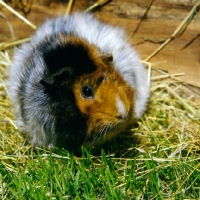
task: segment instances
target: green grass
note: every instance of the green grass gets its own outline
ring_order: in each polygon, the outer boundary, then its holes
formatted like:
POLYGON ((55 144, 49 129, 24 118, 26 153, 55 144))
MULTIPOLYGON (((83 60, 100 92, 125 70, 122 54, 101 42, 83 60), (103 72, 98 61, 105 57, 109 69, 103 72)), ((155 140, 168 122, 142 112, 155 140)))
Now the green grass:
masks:
POLYGON ((106 156, 104 152, 98 157, 91 157, 85 149, 81 158, 77 158, 67 153, 62 156, 56 156, 52 153, 48 154, 36 154, 34 159, 30 157, 26 162, 20 165, 16 166, 16 171, 10 171, 1 162, 2 182, 2 187, 1 191, 2 199, 60 199, 165 199, 169 198, 182 199, 198 199, 200 196, 200 165, 197 158, 187 159, 184 157, 178 160, 166 161, 159 162, 150 158, 148 154, 139 155, 131 159, 119 158, 117 159, 111 156, 106 156))

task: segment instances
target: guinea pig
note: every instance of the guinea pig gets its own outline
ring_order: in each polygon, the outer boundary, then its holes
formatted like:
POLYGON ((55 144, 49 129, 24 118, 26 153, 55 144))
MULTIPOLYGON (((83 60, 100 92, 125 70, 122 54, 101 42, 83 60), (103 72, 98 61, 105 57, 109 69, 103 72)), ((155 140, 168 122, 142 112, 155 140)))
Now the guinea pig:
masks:
POLYGON ((91 14, 81 13, 76 13, 66 16, 61 16, 54 19, 47 20, 36 32, 31 38, 30 42, 24 44, 15 52, 9 76, 9 93, 14 106, 14 110, 16 117, 16 123, 21 133, 25 135, 34 147, 43 147, 47 148, 60 147, 70 150, 75 150, 83 146, 89 147, 93 146, 97 146, 111 139, 119 133, 132 126, 135 121, 141 117, 146 108, 149 96, 149 84, 147 74, 144 66, 142 65, 136 52, 127 41, 127 37, 122 29, 105 24, 94 18, 91 14))

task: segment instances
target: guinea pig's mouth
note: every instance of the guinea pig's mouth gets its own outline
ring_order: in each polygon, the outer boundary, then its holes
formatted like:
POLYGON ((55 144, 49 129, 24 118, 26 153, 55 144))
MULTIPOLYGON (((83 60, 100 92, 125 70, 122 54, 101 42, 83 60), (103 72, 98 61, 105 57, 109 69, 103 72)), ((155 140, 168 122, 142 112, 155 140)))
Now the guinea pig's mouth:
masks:
POLYGON ((108 124, 98 128, 100 129, 98 130, 93 130, 91 134, 89 135, 87 135, 87 137, 84 143, 84 146, 88 148, 97 146, 102 144, 106 142, 111 140, 113 138, 119 133, 127 129, 127 124, 122 122, 119 123, 113 124, 108 124))
POLYGON ((127 125, 127 120, 122 120, 124 121, 119 121, 116 123, 107 122, 106 124, 102 124, 98 127, 94 127, 94 128, 87 139, 91 140, 95 140, 101 137, 108 136, 106 137, 110 137, 110 134, 114 134, 114 135, 126 129, 127 125))
POLYGON ((119 133, 122 132, 128 128, 132 123, 132 112, 129 111, 125 117, 124 118, 120 117, 113 116, 109 115, 105 118, 105 114, 104 117, 100 116, 99 117, 95 119, 93 118, 89 118, 87 123, 88 125, 86 140, 87 141, 93 142, 96 143, 95 141, 97 140, 108 141, 119 133), (107 117, 107 121, 106 119, 107 117))

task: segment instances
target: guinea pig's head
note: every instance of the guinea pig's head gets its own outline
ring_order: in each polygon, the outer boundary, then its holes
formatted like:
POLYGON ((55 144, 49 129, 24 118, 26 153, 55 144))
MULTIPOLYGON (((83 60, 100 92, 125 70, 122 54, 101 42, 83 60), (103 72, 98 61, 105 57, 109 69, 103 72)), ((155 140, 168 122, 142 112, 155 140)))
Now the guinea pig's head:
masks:
POLYGON ((134 113, 134 92, 132 88, 128 85, 119 73, 114 69, 112 61, 112 55, 104 55, 96 59, 96 69, 93 73, 85 74, 77 79, 73 87, 73 90, 75 97, 77 105, 82 114, 86 115, 87 123, 87 138, 95 143, 95 140, 101 138, 104 140, 108 140, 124 129, 128 126, 133 123, 134 113))

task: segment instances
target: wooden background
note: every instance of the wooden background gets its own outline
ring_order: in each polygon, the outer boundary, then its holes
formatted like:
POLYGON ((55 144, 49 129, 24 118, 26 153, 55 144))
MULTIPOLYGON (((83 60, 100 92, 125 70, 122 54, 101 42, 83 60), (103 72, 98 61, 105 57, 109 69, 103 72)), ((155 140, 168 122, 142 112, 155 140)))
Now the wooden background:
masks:
MULTIPOLYGON (((188 14, 198 0, 117 0, 113 0, 105 5, 95 10, 94 15, 103 21, 122 27, 126 30, 130 43, 137 49, 143 60, 147 58, 150 54, 160 46, 163 41, 172 35, 174 31, 188 14)), ((171 74, 185 72, 186 76, 181 76, 180 78, 191 85, 195 85, 200 87, 200 12, 198 12, 182 35, 172 41, 149 61, 153 64, 153 67, 163 69, 171 74)), ((7 0, 5 2, 16 10, 34 24, 38 26, 44 22, 47 18, 51 18, 65 13, 68 5, 68 0, 7 0)), ((13 27, 15 33, 15 37, 19 39, 29 37, 34 31, 33 29, 18 18, 4 7, 0 5, 0 14, 5 16, 10 22, 13 27)), ((0 21, 0 43, 11 39, 11 34, 5 20, 1 16, 0 21)), ((72 11, 83 11, 97 1, 91 0, 75 0, 72 11)), ((196 91, 200 94, 200 89, 196 87, 196 91)))

